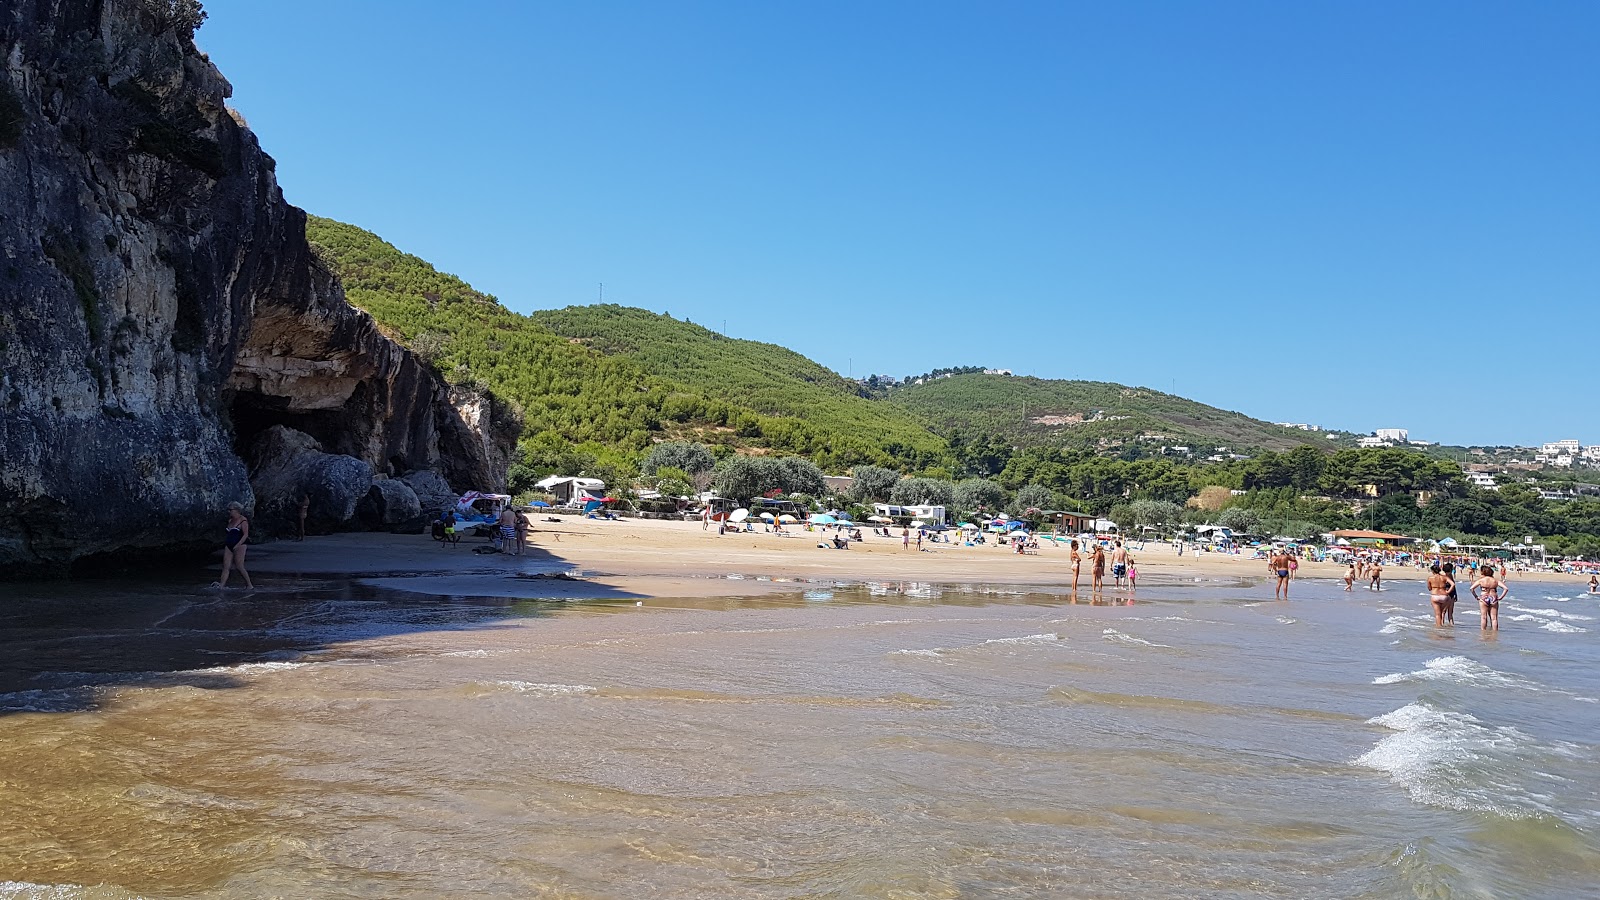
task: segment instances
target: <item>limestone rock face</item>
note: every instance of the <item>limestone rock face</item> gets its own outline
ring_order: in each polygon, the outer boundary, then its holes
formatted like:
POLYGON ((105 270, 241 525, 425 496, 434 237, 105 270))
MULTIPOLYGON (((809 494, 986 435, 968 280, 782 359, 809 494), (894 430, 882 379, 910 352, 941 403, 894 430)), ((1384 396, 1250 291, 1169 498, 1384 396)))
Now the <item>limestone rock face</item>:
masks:
MULTIPOLYGON (((300 431, 341 462, 319 463, 325 496, 318 520, 349 522, 375 471, 437 470, 463 490, 500 487, 513 434, 493 416, 493 402, 456 396, 414 355, 382 334, 370 317, 349 306, 337 281, 316 258, 304 237, 304 213, 283 201, 272 160, 225 104, 232 88, 182 29, 155 12, 162 4, 89 0, 8 0, 0 5, 0 575, 54 574, 87 555, 218 543, 228 501, 252 505, 255 495, 243 456, 274 425, 300 431)), ((275 495, 262 509, 275 517, 281 499, 275 495)))
POLYGON ((368 492, 357 505, 356 514, 361 523, 371 529, 385 528, 414 520, 421 514, 422 510, 416 493, 402 480, 378 477, 374 479, 368 492))
POLYGON ((410 487, 418 499, 422 512, 436 513, 455 506, 460 495, 451 489, 450 485, 437 473, 425 470, 408 473, 400 479, 410 487))
POLYGON ((324 533, 352 528, 358 505, 365 497, 373 482, 373 470, 369 464, 352 456, 326 453, 314 438, 280 425, 269 428, 256 442, 252 458, 252 485, 257 501, 254 511, 256 532, 263 535, 291 535, 298 531, 298 508, 301 497, 308 497, 307 533, 324 533))

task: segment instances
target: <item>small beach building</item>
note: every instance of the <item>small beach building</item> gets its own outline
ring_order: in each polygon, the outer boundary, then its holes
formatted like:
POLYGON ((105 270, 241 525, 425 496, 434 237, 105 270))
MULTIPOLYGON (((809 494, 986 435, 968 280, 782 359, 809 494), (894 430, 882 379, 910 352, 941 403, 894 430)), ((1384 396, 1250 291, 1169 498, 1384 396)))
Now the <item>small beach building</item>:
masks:
POLYGON ((573 476, 550 476, 536 483, 535 487, 556 497, 557 505, 568 506, 578 506, 593 500, 599 500, 605 496, 606 484, 600 479, 573 476))
POLYGON ((1331 532, 1331 537, 1337 542, 1359 547, 1376 548, 1387 548, 1403 546, 1417 543, 1418 539, 1402 535, 1386 533, 1378 531, 1355 529, 1357 530, 1343 530, 1331 532))

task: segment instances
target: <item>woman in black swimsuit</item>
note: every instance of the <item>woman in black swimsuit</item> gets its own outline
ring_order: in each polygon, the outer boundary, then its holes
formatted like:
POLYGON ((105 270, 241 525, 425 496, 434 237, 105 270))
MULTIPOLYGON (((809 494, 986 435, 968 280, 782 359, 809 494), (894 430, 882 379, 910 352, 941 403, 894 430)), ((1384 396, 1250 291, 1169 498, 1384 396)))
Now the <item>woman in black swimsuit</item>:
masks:
POLYGON ((1444 606, 1445 621, 1450 625, 1454 625, 1454 612, 1458 597, 1454 562, 1444 562, 1442 566, 1442 573, 1450 579, 1450 586, 1444 606))
POLYGON ((234 502, 228 505, 229 518, 225 533, 225 545, 223 553, 223 566, 220 581, 215 584, 220 588, 226 588, 231 569, 236 567, 245 581, 247 588, 253 589, 253 584, 244 564, 249 533, 249 521, 244 517, 241 504, 234 502))

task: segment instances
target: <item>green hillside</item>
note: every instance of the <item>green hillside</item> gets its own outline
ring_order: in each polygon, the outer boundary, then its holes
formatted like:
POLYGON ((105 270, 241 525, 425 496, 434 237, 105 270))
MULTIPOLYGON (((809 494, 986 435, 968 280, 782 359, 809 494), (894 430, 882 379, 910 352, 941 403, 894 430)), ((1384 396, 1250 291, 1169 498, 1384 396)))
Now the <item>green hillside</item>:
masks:
POLYGON ((741 405, 780 420, 764 435, 790 450, 817 458, 833 456, 852 461, 871 462, 886 454, 899 468, 912 472, 948 463, 947 444, 928 430, 925 418, 903 408, 860 397, 854 383, 795 351, 773 344, 725 337, 700 326, 643 310, 607 304, 537 312, 530 318, 561 335, 607 355, 629 359, 647 370, 717 398, 741 405))
POLYGON ((806 455, 831 471, 867 461, 915 471, 947 461, 948 445, 906 412, 847 395, 844 380, 800 355, 770 345, 725 340, 693 325, 639 311, 597 306, 588 318, 582 308, 546 314, 574 329, 587 319, 627 325, 569 337, 500 305, 498 301, 358 227, 310 216, 306 232, 319 253, 342 280, 349 302, 371 314, 388 333, 409 345, 453 382, 478 384, 520 409, 525 421, 523 442, 535 467, 550 468, 565 452, 581 447, 592 455, 628 458, 663 440, 697 440, 712 445, 806 455), (694 359, 675 365, 671 359, 679 353, 694 359), (773 360, 770 372, 762 374, 763 360, 773 360))
POLYGON ((1308 442, 1307 434, 1158 391, 1100 382, 1055 380, 999 375, 961 374, 895 389, 886 400, 928 421, 943 436, 966 435, 998 436, 1017 446, 1067 446, 1105 451, 1118 449, 1145 436, 1149 445, 1179 445, 1282 450, 1308 442))

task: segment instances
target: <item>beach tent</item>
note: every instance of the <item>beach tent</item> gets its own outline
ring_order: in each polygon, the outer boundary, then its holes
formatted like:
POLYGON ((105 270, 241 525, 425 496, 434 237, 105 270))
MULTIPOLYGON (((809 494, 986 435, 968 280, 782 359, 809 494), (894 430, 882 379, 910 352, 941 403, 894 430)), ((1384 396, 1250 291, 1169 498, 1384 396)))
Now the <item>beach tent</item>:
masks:
POLYGON ((749 517, 750 513, 748 509, 740 507, 734 510, 729 517, 730 521, 736 523, 743 522, 749 517))

